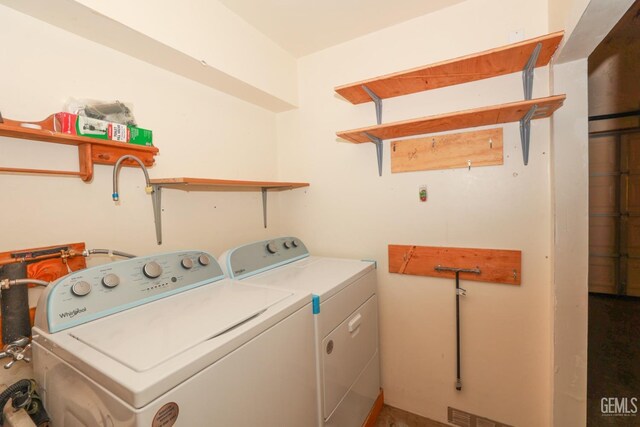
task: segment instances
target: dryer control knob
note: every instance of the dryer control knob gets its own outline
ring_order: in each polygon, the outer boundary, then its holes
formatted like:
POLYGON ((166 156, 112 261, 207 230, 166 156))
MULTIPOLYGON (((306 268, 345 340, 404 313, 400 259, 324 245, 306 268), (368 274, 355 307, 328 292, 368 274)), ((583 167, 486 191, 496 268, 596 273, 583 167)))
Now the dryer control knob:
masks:
POLYGON ((266 246, 267 251, 272 254, 275 254, 278 250, 276 244, 272 242, 269 242, 266 246))
POLYGON ((291 249, 293 247, 291 243, 287 241, 286 240, 283 244, 284 248, 287 249, 291 249))
POLYGON ((143 272, 146 277, 154 279, 154 278, 158 278, 162 273, 163 272, 162 268, 158 263, 154 261, 149 261, 151 262, 146 263, 143 268, 143 272))
POLYGON ((112 273, 105 275, 102 280, 102 284, 106 287, 109 288, 114 288, 120 284, 120 280, 118 276, 115 274, 112 273))
POLYGON ((185 258, 181 260, 181 265, 183 268, 188 270, 192 268, 193 266, 193 261, 189 258, 185 258))
POLYGON ((298 247, 299 244, 297 240, 296 239, 292 239, 294 240, 291 240, 291 243, 292 247, 298 247))
POLYGON ((203 254, 198 257, 198 261, 202 266, 206 266, 210 264, 210 260, 208 256, 203 254))
POLYGON ((84 281, 80 281, 75 283, 72 287, 72 293, 77 296, 84 296, 90 293, 91 291, 91 286, 88 282, 84 281))

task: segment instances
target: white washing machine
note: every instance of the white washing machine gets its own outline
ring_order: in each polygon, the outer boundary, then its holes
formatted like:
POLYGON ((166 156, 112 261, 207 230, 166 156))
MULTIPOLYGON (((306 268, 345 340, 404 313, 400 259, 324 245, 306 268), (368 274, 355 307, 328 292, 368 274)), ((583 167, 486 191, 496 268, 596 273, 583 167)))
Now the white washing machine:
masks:
POLYGON ((273 289, 312 293, 316 347, 316 372, 318 384, 318 426, 359 427, 365 421, 380 392, 378 337, 378 317, 375 262, 311 256, 303 242, 295 237, 282 237, 275 239, 248 244, 227 251, 218 259, 228 276, 244 283, 265 286, 273 289))
POLYGON ((182 251, 115 262, 72 273, 47 287, 39 301, 33 333, 33 356, 35 377, 54 426, 66 427, 85 426, 205 427, 214 426, 315 426, 317 413, 312 306, 309 293, 292 291, 230 281, 211 255, 198 251, 182 251))

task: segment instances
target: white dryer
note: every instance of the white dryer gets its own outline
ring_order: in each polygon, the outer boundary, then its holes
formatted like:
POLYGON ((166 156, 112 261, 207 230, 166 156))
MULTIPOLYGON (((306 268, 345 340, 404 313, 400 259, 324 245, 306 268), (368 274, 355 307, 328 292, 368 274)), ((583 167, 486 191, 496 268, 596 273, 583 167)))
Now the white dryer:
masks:
POLYGON ((55 426, 143 426, 147 427, 272 426, 315 426, 317 414, 312 307, 309 293, 291 291, 228 281, 213 256, 199 251, 183 251, 115 262, 72 273, 49 286, 39 301, 33 333, 33 355, 35 376, 46 407, 55 426))
POLYGON ((380 386, 378 338, 378 319, 375 262, 311 256, 302 240, 292 237, 283 237, 247 244, 227 251, 218 259, 228 276, 242 282, 282 290, 312 294, 316 348, 316 370, 318 385, 318 426, 357 427, 362 426, 380 393, 380 386))

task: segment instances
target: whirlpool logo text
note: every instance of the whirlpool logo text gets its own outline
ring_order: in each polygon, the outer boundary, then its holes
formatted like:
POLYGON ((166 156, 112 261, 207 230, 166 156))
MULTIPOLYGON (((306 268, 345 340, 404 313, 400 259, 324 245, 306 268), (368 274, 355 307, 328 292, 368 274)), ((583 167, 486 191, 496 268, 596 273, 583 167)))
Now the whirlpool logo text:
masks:
POLYGON ((60 318, 72 318, 81 313, 86 312, 87 308, 85 307, 81 307, 83 308, 76 308, 70 311, 64 312, 59 314, 60 318))

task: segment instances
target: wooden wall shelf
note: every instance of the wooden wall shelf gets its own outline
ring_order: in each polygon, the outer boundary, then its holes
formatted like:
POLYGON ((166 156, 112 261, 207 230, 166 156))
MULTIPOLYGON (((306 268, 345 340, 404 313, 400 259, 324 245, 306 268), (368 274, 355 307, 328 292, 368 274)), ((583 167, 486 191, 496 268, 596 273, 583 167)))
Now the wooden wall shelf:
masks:
POLYGON ((562 106, 566 95, 558 95, 549 97, 515 102, 474 109, 407 120, 337 132, 337 136, 353 143, 373 142, 369 135, 381 140, 467 128, 520 121, 526 116, 533 106, 538 106, 530 119, 537 119, 549 117, 556 110, 562 106))
POLYGON ((157 241, 158 245, 162 243, 161 213, 161 189, 163 188, 187 191, 261 191, 262 195, 263 219, 265 229, 267 226, 267 191, 281 191, 304 187, 309 187, 309 183, 293 182, 249 181, 196 178, 179 177, 175 178, 151 179, 151 184, 153 191, 152 195, 154 198, 153 202, 157 241))
MULTIPOLYGON (((154 156, 159 152, 158 148, 98 139, 66 134, 54 131, 53 115, 42 121, 38 122, 23 122, 5 119, 0 124, 0 136, 10 137, 18 139, 77 146, 79 154, 79 171, 65 171, 0 167, 0 172, 42 174, 79 176, 84 182, 92 180, 93 175, 93 164, 113 165, 121 157, 128 154, 134 155, 142 160, 146 167, 154 165, 154 156), (40 129, 34 129, 37 125, 40 129)), ((139 166, 135 162, 127 160, 122 164, 128 166, 139 166)))
POLYGON ((337 87, 334 90, 353 104, 372 102, 372 98, 363 87, 367 87, 371 91, 380 99, 384 99, 469 82, 522 71, 538 43, 542 45, 534 67, 539 67, 547 65, 563 37, 564 32, 560 31, 539 37, 489 50, 400 72, 390 74, 337 87))
POLYGON ((531 119, 547 117, 562 105, 565 95, 554 96, 532 100, 534 69, 548 64, 563 38, 564 32, 560 31, 521 42, 454 59, 337 87, 334 90, 351 103, 356 104, 372 101, 375 105, 377 125, 350 131, 338 132, 338 136, 354 143, 372 142, 376 145, 378 169, 379 175, 382 176, 382 141, 389 138, 409 136, 486 125, 519 121, 524 164, 528 165, 528 159, 530 136, 530 123, 531 119), (522 71, 524 98, 523 103, 513 103, 409 120, 382 125, 382 99, 389 98, 513 73, 522 71))

